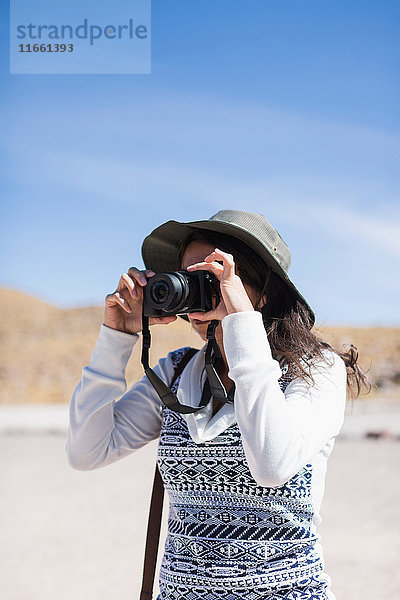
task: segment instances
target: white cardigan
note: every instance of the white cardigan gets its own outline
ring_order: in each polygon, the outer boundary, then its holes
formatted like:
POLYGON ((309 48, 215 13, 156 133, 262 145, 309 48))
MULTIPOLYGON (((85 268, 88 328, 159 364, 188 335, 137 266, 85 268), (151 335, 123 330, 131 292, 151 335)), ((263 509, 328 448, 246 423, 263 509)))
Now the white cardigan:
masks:
MULTIPOLYGON (((336 354, 324 350, 330 363, 320 362, 312 370, 315 383, 312 387, 298 377, 292 380, 282 393, 278 381, 282 373, 278 362, 272 358, 271 351, 260 313, 255 310, 228 315, 222 320, 224 348, 229 368, 229 376, 235 383, 235 405, 226 404, 212 418, 212 402, 196 413, 184 415, 194 442, 206 442, 214 438, 236 421, 239 427, 249 468, 258 485, 269 487, 281 486, 307 464, 313 463, 312 495, 315 512, 313 524, 316 528, 320 522, 319 510, 323 495, 326 464, 343 421, 346 398, 346 368, 343 360, 336 354)), ((162 405, 155 391, 145 376, 126 392, 125 370, 133 348, 140 337, 113 330, 103 324, 89 365, 83 368, 81 380, 73 392, 70 410, 70 421, 66 450, 70 466, 82 470, 90 470, 109 464, 136 450, 159 436, 161 421, 162 405)), ((199 405, 204 377, 204 347, 191 360, 182 375, 178 391, 178 398, 182 404, 199 405)), ((168 384, 174 373, 170 355, 159 361, 154 371, 168 384)))

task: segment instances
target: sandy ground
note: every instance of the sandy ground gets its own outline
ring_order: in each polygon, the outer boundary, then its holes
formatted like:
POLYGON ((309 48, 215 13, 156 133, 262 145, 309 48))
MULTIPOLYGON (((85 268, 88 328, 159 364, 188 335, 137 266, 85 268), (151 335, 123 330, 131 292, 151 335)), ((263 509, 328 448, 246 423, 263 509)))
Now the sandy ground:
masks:
MULTIPOLYGON (((154 443, 124 459, 105 468, 89 472, 79 472, 70 468, 65 457, 64 417, 46 426, 54 434, 44 433, 43 418, 37 418, 37 426, 23 427, 21 423, 22 413, 13 419, 3 409, 0 413, 0 442, 2 483, 0 497, 0 506, 2 518, 0 557, 1 579, 1 597, 5 600, 130 600, 138 597, 148 506, 154 466, 156 447, 154 443)), ((329 463, 320 531, 325 554, 326 570, 333 580, 332 588, 338 600, 400 600, 399 540, 400 472, 400 442, 398 438, 399 413, 396 408, 384 414, 370 411, 363 415, 353 415, 355 421, 345 429, 343 437, 338 439, 329 463), (391 436, 377 440, 364 438, 365 433, 372 428, 388 431, 391 436)))

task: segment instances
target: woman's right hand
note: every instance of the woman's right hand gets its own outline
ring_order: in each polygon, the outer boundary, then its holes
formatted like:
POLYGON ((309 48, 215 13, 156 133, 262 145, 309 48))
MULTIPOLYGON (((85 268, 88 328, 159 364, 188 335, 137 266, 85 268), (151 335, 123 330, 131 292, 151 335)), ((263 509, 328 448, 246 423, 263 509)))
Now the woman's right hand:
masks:
MULTIPOLYGON (((150 270, 145 270, 141 271, 134 267, 131 267, 128 272, 122 274, 115 292, 106 296, 105 301, 105 309, 104 324, 109 327, 127 333, 134 334, 139 333, 142 329, 142 318, 143 288, 147 283, 147 279, 156 274, 150 270)), ((149 318, 149 325, 156 324, 167 324, 176 320, 177 316, 165 316, 167 317, 149 318)))

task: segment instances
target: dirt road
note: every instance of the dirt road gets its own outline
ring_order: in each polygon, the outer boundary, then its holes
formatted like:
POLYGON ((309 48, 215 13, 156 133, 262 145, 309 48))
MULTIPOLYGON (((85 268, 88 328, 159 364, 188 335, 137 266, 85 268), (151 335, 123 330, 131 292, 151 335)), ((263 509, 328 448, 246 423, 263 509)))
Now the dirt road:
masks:
MULTIPOLYGON (((148 505, 156 448, 154 443, 119 462, 100 470, 88 472, 73 471, 67 464, 64 452, 65 437, 61 435, 22 434, 0 436, 2 484, 0 504, 2 517, 1 574, 2 599, 10 600, 131 600, 138 597, 148 505)), ((332 588, 338 600, 378 600, 400 598, 400 572, 397 561, 400 554, 398 508, 400 504, 400 442, 395 440, 355 440, 338 439, 330 461, 320 531, 326 559, 326 570, 333 580, 332 588)))

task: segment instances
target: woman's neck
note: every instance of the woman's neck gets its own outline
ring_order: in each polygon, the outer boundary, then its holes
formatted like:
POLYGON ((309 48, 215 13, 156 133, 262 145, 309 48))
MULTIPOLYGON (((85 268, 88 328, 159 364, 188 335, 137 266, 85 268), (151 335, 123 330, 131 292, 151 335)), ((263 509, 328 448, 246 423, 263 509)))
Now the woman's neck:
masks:
POLYGON ((215 337, 219 348, 221 353, 221 359, 218 363, 217 371, 220 378, 227 392, 231 387, 233 382, 228 376, 229 367, 227 361, 224 349, 223 342, 222 332, 218 332, 217 329, 215 337))
POLYGON ((222 331, 219 331, 221 324, 217 329, 215 333, 215 338, 221 353, 222 360, 221 363, 221 371, 227 373, 229 369, 224 349, 222 331))

